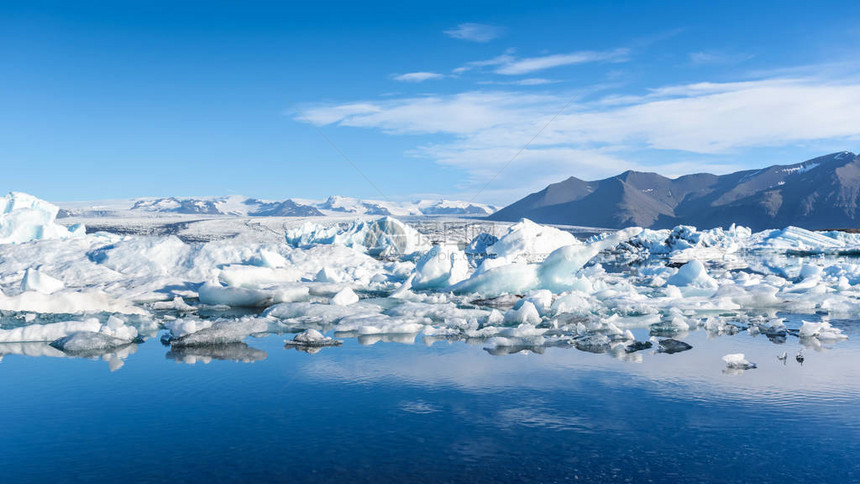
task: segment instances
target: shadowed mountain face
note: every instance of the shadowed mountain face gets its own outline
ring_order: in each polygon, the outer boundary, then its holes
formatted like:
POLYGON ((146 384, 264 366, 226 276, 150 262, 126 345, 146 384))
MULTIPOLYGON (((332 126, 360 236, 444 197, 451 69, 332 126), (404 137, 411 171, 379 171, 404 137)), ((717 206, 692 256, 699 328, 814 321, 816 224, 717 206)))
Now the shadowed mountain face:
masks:
POLYGON ((860 193, 860 156, 847 152, 839 152, 792 165, 777 165, 762 169, 737 172, 725 175, 695 174, 672 179, 653 173, 629 171, 607 179, 588 182, 572 177, 530 195, 488 217, 493 220, 514 221, 524 218, 543 223, 619 228, 629 226, 639 226, 651 228, 669 228, 680 224, 693 225, 701 228, 726 227, 734 223, 758 230, 794 225, 810 229, 860 227, 858 200, 860 193))

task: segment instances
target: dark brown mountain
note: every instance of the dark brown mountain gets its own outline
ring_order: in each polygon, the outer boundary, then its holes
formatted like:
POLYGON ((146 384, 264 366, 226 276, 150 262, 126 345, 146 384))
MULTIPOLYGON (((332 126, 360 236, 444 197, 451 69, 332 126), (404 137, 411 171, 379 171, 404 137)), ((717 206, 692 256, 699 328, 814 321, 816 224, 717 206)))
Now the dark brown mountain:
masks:
POLYGON ((632 226, 667 228, 682 224, 706 228, 741 224, 759 230, 794 225, 811 229, 860 227, 860 211, 857 206, 860 195, 860 156, 847 152, 839 152, 792 165, 777 165, 762 169, 742 171, 720 176, 706 173, 688 175, 672 179, 653 173, 630 171, 603 180, 585 181, 572 177, 530 195, 500 210, 488 218, 495 220, 514 221, 524 218, 543 223, 617 228, 632 226))

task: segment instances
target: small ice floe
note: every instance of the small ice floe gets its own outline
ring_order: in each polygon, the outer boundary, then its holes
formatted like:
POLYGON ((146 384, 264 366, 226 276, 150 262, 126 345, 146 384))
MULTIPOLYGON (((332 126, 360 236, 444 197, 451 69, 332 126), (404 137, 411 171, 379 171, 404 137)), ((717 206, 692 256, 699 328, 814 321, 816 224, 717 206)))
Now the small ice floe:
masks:
POLYGON ((643 350, 651 348, 653 345, 653 343, 649 341, 633 341, 625 346, 624 353, 632 353, 643 350))
POLYGON ((847 335, 843 334, 841 329, 832 327, 830 323, 825 321, 818 323, 803 321, 803 325, 800 329, 799 334, 799 338, 815 338, 826 341, 833 341, 847 339, 847 335))
POLYGON ((36 324, 5 330, 0 330, 0 342, 56 342, 79 333, 100 333, 109 338, 113 338, 122 341, 122 345, 133 342, 139 336, 135 327, 126 325, 122 319, 112 316, 104 325, 95 318, 90 318, 83 321, 69 321, 45 324, 36 324))
POLYGON ((219 345, 242 342, 242 340, 252 334, 263 333, 269 329, 266 320, 250 317, 237 320, 221 320, 217 321, 190 319, 179 319, 165 323, 165 327, 169 332, 162 337, 162 342, 173 347, 219 345))
POLYGON ((673 354, 689 350, 693 348, 690 344, 677 340, 671 338, 667 338, 659 341, 657 351, 661 353, 673 354))
POLYGON ((302 350, 307 349, 316 349, 324 347, 338 346, 342 345, 342 341, 331 337, 327 337, 315 329, 309 329, 297 334, 290 340, 285 340, 285 347, 291 347, 302 350))
POLYGON ((728 369, 737 370, 746 370, 753 369, 757 367, 757 365, 745 359, 745 355, 741 353, 734 354, 728 354, 722 357, 722 359, 726 364, 728 369))
POLYGON ((333 296, 331 300, 331 304, 339 306, 347 306, 355 303, 359 301, 359 297, 351 288, 347 287, 338 292, 333 296))
POLYGON ((171 301, 159 301, 152 303, 152 310, 173 310, 183 312, 191 312, 196 311, 196 307, 187 304, 181 296, 177 295, 171 301))

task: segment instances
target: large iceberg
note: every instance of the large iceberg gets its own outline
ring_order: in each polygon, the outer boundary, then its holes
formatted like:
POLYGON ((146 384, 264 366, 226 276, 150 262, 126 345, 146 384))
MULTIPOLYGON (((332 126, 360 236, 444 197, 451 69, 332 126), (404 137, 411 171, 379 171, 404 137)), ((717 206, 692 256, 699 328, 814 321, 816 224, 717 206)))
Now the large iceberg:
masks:
POLYGON ((12 192, 0 199, 0 244, 21 243, 35 240, 79 237, 85 235, 85 228, 81 225, 76 225, 68 228, 55 222, 59 210, 57 206, 28 194, 17 192, 12 192))

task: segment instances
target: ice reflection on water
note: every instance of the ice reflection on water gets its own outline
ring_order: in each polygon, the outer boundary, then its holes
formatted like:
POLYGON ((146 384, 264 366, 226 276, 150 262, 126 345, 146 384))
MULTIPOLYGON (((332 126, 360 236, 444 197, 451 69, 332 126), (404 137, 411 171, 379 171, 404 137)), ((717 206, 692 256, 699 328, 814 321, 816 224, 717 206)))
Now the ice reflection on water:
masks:
MULTIPOLYGON (((740 482, 857 481, 860 428, 857 412, 860 395, 860 331, 856 322, 834 321, 850 338, 845 341, 806 346, 803 366, 793 359, 802 342, 791 335, 783 342, 745 333, 717 336, 698 329, 682 336, 694 349, 674 354, 657 353, 653 348, 630 354, 596 354, 567 347, 495 357, 476 345, 422 338, 392 337, 361 341, 347 338, 344 345, 309 354, 283 347, 284 336, 248 339, 248 343, 172 350, 153 341, 137 346, 133 357, 88 355, 90 359, 51 358, 68 356, 44 344, 2 345, 0 369, 2 395, 0 460, 6 482, 46 480, 68 482, 118 476, 124 481, 310 481, 333 480, 368 481, 498 481, 624 480, 740 482), (722 355, 741 352, 759 368, 726 373, 722 355), (111 373, 98 359, 126 361, 122 371, 111 373)), ((637 340, 647 340, 648 330, 637 330, 637 340)))

